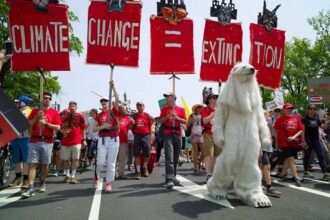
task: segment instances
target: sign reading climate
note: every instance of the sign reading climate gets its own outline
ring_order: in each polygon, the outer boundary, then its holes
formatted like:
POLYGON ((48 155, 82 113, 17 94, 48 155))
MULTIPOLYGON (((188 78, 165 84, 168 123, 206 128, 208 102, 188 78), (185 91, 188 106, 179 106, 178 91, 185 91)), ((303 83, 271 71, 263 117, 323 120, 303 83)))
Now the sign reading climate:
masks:
POLYGON ((94 64, 111 64, 119 66, 138 67, 139 53, 140 31, 141 12, 142 6, 141 2, 135 2, 127 1, 122 12, 116 11, 108 12, 108 4, 105 2, 96 2, 92 1, 89 7, 88 16, 87 52, 87 63, 94 64))
POLYGON ((35 71, 40 68, 46 71, 57 70, 70 70, 69 57, 69 34, 67 5, 53 4, 48 5, 47 13, 40 12, 35 10, 35 5, 31 2, 20 2, 18 3, 12 3, 9 13, 10 33, 13 43, 12 71, 35 71))

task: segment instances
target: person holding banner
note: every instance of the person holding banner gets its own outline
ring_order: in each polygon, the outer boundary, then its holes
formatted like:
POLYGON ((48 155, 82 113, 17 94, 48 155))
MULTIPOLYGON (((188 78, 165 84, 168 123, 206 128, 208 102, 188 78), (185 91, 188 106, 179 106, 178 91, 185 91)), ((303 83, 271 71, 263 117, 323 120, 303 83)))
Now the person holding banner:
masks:
POLYGON ((215 162, 217 157, 221 152, 219 147, 214 144, 212 128, 212 122, 214 117, 218 95, 212 93, 208 95, 205 103, 207 106, 202 108, 201 113, 203 129, 203 136, 204 144, 202 148, 202 153, 204 160, 206 172, 206 182, 210 179, 212 175, 215 162))
POLYGON ((169 189, 173 188, 174 184, 179 184, 179 181, 175 178, 176 174, 176 170, 179 157, 181 150, 182 143, 181 132, 181 124, 186 124, 186 117, 185 112, 183 108, 175 105, 175 101, 176 97, 172 92, 170 92, 163 95, 166 99, 166 105, 161 110, 160 119, 160 123, 164 125, 163 135, 165 152, 165 175, 166 181, 165 179, 166 184, 164 186, 169 189))
POLYGON ((35 193, 34 188, 34 184, 36 173, 36 167, 38 163, 41 163, 41 168, 40 185, 39 192, 46 192, 46 185, 45 183, 48 171, 48 166, 51 162, 51 158, 54 140, 55 131, 59 131, 61 123, 61 119, 59 113, 54 109, 50 108, 50 104, 52 99, 52 94, 44 91, 42 101, 42 109, 33 109, 31 113, 28 118, 32 127, 31 138, 30 138, 28 158, 27 163, 29 163, 28 173, 28 177, 29 187, 26 191, 22 193, 21 197, 26 198, 33 196, 35 193))
POLYGON ((110 83, 114 92, 115 101, 112 110, 109 109, 109 100, 107 97, 103 97, 99 100, 102 106, 102 111, 95 119, 94 127, 93 128, 93 132, 99 132, 99 137, 97 147, 97 153, 95 174, 95 178, 93 181, 94 188, 98 188, 99 184, 99 179, 102 168, 105 163, 107 164, 106 173, 106 177, 105 192, 112 192, 112 183, 115 178, 115 169, 117 156, 119 148, 119 121, 118 117, 119 107, 119 97, 117 92, 114 86, 114 82, 112 80, 110 83), (110 115, 110 119, 108 118, 110 115))

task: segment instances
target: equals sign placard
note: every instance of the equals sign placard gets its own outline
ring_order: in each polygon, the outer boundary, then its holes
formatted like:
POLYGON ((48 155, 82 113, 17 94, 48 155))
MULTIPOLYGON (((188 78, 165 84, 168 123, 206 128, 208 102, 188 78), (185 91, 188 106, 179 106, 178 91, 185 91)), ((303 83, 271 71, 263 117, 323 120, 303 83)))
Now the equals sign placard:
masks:
MULTIPOLYGON (((180 43, 165 43, 165 47, 170 48, 181 48, 182 46, 182 44, 180 43)), ((174 35, 181 36, 181 31, 165 30, 165 35, 174 35)))

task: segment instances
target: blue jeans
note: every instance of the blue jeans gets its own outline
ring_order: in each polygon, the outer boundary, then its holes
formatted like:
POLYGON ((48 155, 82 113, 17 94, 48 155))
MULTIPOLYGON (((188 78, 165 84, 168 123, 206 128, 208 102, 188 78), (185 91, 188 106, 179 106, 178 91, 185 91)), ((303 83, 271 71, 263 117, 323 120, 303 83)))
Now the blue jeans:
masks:
POLYGON ((322 151, 322 147, 319 139, 307 139, 306 137, 306 142, 308 146, 309 147, 305 150, 304 161, 303 159, 304 170, 307 171, 308 169, 308 162, 310 158, 312 150, 314 150, 317 156, 322 173, 326 173, 326 168, 322 151))
POLYGON ((182 139, 180 135, 174 134, 165 134, 164 137, 165 158, 165 173, 166 183, 175 179, 177 166, 182 144, 182 139))

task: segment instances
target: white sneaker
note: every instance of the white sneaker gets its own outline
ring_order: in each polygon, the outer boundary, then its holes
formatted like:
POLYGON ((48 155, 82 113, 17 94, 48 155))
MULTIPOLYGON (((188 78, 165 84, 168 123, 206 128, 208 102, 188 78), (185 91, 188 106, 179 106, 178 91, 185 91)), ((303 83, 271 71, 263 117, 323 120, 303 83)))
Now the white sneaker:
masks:
POLYGON ((106 183, 105 188, 105 192, 111 192, 112 191, 112 187, 111 183, 106 183))
POLYGON ((44 183, 42 183, 39 188, 39 192, 45 192, 46 190, 46 184, 44 183))

